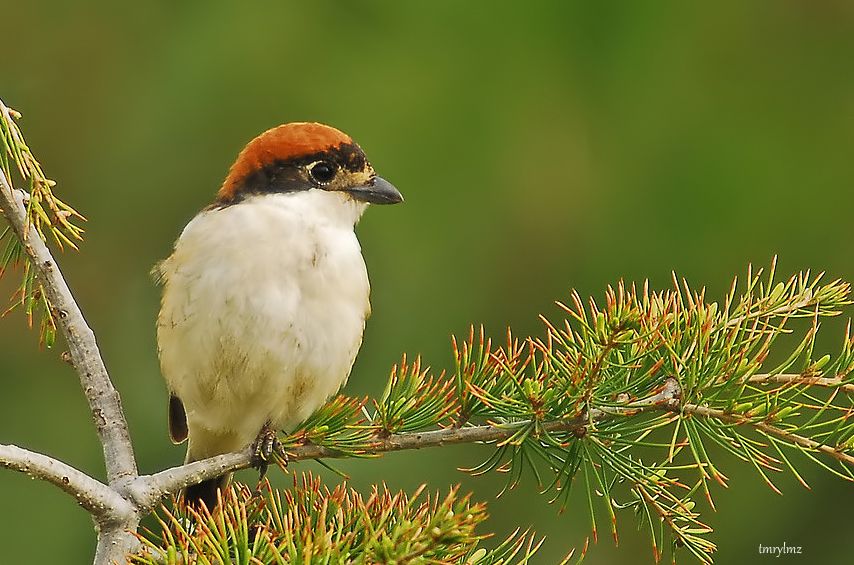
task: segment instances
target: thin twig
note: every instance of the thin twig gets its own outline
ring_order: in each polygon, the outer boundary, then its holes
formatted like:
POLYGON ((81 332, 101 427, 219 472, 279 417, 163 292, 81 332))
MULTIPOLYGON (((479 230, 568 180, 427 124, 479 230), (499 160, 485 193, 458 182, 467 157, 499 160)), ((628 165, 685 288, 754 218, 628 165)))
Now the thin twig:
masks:
MULTIPOLYGON (((814 451, 818 451, 854 467, 854 456, 847 454, 832 447, 802 436, 788 432, 775 426, 740 415, 727 413, 723 411, 693 404, 684 404, 681 408, 682 413, 714 418, 730 423, 749 426, 768 434, 776 436, 789 442, 814 451)), ((679 412, 680 408, 671 408, 666 409, 679 412)))
POLYGON ((854 393, 854 384, 850 383, 843 383, 841 378, 817 377, 806 376, 802 374, 778 374, 774 375, 764 374, 756 374, 748 377, 748 382, 754 384, 760 384, 773 383, 797 385, 814 386, 829 388, 837 388, 845 392, 854 393))

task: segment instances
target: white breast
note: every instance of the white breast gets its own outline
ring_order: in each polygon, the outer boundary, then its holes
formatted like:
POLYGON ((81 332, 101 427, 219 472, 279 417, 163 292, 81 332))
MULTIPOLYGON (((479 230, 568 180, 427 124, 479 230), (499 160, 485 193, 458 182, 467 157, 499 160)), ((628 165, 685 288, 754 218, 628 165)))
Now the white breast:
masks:
POLYGON ((242 448, 251 442, 265 423, 288 430, 303 420, 345 383, 361 343, 365 320, 369 312, 369 283, 360 247, 353 229, 365 207, 340 194, 311 190, 299 193, 255 196, 226 208, 202 212, 189 223, 176 244, 174 253, 160 267, 165 286, 158 326, 158 340, 162 371, 171 391, 185 404, 190 435, 190 459, 242 448))

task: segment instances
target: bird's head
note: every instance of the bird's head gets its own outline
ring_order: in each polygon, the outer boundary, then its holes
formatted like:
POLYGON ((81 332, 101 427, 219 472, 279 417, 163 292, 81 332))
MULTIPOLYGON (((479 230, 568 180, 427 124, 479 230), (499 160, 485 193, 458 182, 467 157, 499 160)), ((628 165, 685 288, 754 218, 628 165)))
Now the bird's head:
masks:
POLYGON ((217 196, 217 206, 227 206, 253 195, 284 193, 319 190, 346 195, 359 202, 379 204, 395 204, 403 201, 402 195, 392 184, 377 175, 362 150, 349 136, 334 128, 319 123, 297 122, 280 125, 264 132, 248 143, 232 166, 217 196))

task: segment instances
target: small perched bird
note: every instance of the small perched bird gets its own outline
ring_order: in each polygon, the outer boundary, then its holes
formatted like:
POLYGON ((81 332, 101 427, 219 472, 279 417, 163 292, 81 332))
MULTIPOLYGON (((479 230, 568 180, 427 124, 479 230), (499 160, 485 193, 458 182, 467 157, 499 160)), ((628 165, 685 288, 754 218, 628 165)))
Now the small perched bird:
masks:
MULTIPOLYGON (((354 228, 368 205, 402 203, 400 191, 375 173, 361 148, 340 130, 317 123, 289 123, 270 129, 252 140, 239 154, 213 202, 191 220, 175 243, 173 254, 156 266, 153 274, 164 286, 157 326, 158 348, 162 372, 169 390, 169 431, 175 444, 188 439, 186 462, 244 449, 269 430, 293 428, 307 417, 345 384, 361 344, 366 319, 370 312, 368 275, 354 228)), ((228 480, 226 475, 186 489, 187 502, 202 500, 213 509, 217 490, 228 480)))

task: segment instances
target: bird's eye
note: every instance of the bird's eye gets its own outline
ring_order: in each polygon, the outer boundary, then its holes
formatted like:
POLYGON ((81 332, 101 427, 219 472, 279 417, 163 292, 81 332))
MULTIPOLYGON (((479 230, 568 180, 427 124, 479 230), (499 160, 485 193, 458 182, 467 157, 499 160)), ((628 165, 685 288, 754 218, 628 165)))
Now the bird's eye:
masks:
POLYGON ((333 180, 337 171, 337 167, 333 164, 326 161, 319 161, 310 167, 309 172, 312 178, 317 182, 321 184, 326 184, 333 180))

